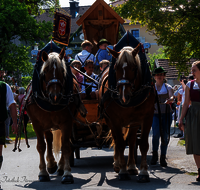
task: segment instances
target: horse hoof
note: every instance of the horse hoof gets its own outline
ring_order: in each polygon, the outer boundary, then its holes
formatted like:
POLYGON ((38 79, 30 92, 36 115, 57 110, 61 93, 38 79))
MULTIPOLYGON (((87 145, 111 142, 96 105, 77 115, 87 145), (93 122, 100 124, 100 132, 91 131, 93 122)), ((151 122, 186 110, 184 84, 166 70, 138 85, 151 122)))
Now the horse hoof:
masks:
POLYGON ((55 166, 51 168, 47 168, 48 173, 52 174, 55 173, 58 167, 57 164, 55 166))
POLYGON ((131 179, 128 173, 123 173, 125 174, 119 174, 119 180, 121 181, 130 180, 131 179))
POLYGON ((73 184, 74 182, 73 176, 71 175, 65 175, 67 176, 63 176, 61 182, 63 184, 67 183, 68 184, 73 184))
POLYGON ((120 169, 119 167, 115 166, 113 168, 116 173, 119 173, 120 169))
POLYGON ((139 175, 138 178, 137 182, 141 183, 145 183, 150 182, 150 180, 149 175, 139 175))
POLYGON ((62 176, 64 174, 64 170, 60 169, 57 170, 57 175, 60 176, 62 176))
POLYGON ((129 172, 128 173, 131 175, 138 175, 138 170, 136 169, 131 169, 127 171, 129 172))
POLYGON ((50 181, 50 179, 49 175, 39 175, 38 177, 40 182, 45 182, 50 181))

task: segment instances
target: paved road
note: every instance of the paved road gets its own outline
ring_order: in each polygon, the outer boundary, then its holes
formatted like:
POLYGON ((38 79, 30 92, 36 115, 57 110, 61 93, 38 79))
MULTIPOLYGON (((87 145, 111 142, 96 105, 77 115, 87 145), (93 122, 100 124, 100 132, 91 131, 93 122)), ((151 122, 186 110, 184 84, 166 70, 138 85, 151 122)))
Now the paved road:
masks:
MULTIPOLYGON (((100 190, 110 190, 119 189, 128 190, 135 189, 133 190, 142 189, 150 190, 157 189, 171 189, 184 190, 188 189, 195 190, 200 188, 200 183, 195 181, 196 177, 186 174, 185 171, 196 172, 196 168, 192 156, 185 155, 185 148, 177 145, 178 139, 174 138, 171 138, 168 151, 168 168, 163 168, 158 165, 149 167, 150 178, 151 182, 150 183, 142 184, 137 183, 137 176, 131 176, 131 180, 127 181, 118 181, 117 174, 113 172, 112 164, 113 160, 113 151, 107 148, 100 150, 93 148, 81 149, 81 159, 75 159, 75 167, 72 168, 72 173, 74 177, 74 184, 61 184, 61 177, 57 177, 56 175, 51 175, 51 182, 38 182, 38 174, 39 156, 36 150, 36 139, 29 140, 31 147, 27 149, 24 141, 22 141, 21 146, 22 152, 12 152, 14 144, 8 144, 6 149, 4 149, 4 160, 2 168, 0 172, 1 188, 7 190, 14 190, 25 189, 29 190, 36 189, 46 189, 50 190, 57 189, 76 189, 93 190, 91 189, 100 190)), ((148 163, 150 163, 151 155, 151 147, 147 157, 148 163)), ((140 163, 140 154, 138 150, 138 163, 140 163)), ((128 153, 128 147, 125 151, 126 156, 128 153)), ((151 138, 149 141, 151 146, 151 138)))

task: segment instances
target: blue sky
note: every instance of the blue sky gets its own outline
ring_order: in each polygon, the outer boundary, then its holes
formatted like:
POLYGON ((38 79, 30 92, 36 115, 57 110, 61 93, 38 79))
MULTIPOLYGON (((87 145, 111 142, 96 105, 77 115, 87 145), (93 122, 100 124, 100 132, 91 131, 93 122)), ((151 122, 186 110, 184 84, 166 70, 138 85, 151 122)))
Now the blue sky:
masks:
MULTIPOLYGON (((93 5, 92 4, 96 1, 94 0, 79 0, 79 6, 93 5)), ((69 7, 69 0, 60 0, 61 7, 69 7)), ((103 0, 107 3, 109 3, 109 0, 103 0)))

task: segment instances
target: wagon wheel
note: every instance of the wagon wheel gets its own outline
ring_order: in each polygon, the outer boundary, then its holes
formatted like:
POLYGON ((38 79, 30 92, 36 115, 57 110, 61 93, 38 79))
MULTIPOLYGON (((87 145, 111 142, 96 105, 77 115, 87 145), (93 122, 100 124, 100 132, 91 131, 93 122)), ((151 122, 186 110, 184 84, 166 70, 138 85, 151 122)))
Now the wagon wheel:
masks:
POLYGON ((76 159, 80 159, 80 148, 76 148, 75 151, 75 153, 76 159))

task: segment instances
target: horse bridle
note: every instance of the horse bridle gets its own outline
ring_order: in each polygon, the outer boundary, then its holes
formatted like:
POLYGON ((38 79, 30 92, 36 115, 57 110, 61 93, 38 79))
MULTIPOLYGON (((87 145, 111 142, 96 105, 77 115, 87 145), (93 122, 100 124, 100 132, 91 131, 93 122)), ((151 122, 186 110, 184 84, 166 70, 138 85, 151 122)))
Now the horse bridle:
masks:
POLYGON ((138 68, 136 65, 135 69, 133 82, 131 82, 125 78, 122 78, 117 81, 116 87, 118 90, 119 86, 124 85, 130 85, 132 90, 132 93, 135 89, 135 82, 137 75, 138 68))
POLYGON ((63 81, 63 85, 59 79, 54 78, 52 79, 47 83, 46 82, 45 80, 46 85, 47 84, 46 87, 46 92, 48 92, 48 89, 50 85, 55 84, 59 84, 62 88, 64 83, 63 81))
MULTIPOLYGON (((45 94, 44 93, 41 89, 41 91, 44 98, 47 98, 45 95, 46 93, 48 97, 48 99, 51 103, 54 103, 50 100, 52 99, 49 99, 50 94, 48 90, 50 88, 48 87, 54 84, 57 84, 61 86, 61 88, 63 88, 65 81, 65 79, 62 84, 61 81, 58 79, 53 77, 52 79, 47 82, 45 80, 45 73, 46 72, 42 73, 41 80, 45 82, 46 85, 45 94)), ((60 93, 61 96, 60 101, 62 99, 64 94, 62 93, 60 93)))

